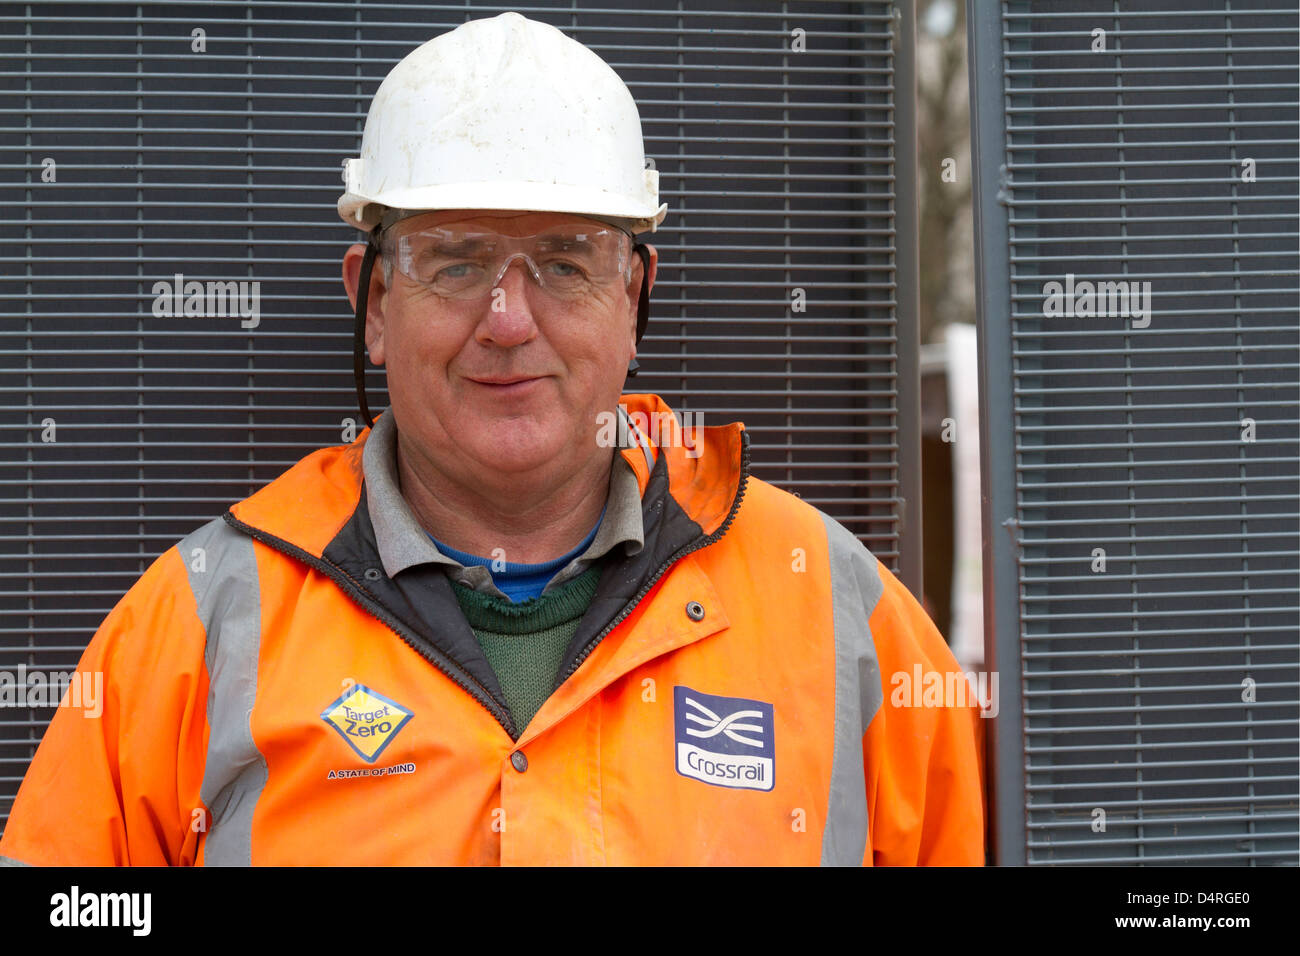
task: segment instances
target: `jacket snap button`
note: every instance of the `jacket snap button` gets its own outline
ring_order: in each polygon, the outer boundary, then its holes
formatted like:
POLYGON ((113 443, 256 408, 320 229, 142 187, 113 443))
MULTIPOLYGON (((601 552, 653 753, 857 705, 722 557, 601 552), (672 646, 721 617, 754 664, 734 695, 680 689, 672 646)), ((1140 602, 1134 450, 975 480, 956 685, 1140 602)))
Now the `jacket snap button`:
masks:
POLYGON ((703 605, 696 601, 692 601, 686 604, 685 610, 689 618, 694 621, 699 621, 703 619, 705 615, 705 611, 703 605))
POLYGON ((528 761, 525 755, 522 751, 516 751, 511 754, 510 759, 513 767, 520 773, 525 772, 528 767, 528 761))
POLYGON ((363 573, 366 580, 373 581, 379 580, 382 575, 381 571, 377 568, 372 567, 370 568, 366 568, 363 573))

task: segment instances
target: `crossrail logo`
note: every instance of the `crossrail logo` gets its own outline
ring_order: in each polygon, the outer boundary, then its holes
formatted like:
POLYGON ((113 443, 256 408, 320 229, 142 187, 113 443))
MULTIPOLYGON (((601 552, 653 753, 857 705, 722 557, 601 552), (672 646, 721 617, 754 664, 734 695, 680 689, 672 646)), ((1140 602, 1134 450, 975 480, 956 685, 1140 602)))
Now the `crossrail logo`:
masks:
POLYGON ((354 751, 369 763, 373 763, 411 718, 414 713, 385 696, 363 685, 354 684, 322 712, 321 718, 338 732, 354 751))
POLYGON ((674 687, 674 710, 676 769, 679 774, 716 786, 771 791, 774 785, 774 710, 772 704, 754 700, 710 695, 679 685, 674 687))

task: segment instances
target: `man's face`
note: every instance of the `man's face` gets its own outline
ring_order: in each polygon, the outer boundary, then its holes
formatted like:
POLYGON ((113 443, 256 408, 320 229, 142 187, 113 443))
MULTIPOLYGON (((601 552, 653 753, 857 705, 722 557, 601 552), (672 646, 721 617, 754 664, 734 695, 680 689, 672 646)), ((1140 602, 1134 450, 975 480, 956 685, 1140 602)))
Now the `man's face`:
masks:
MULTIPOLYGON (((444 296, 393 268, 389 288, 373 285, 365 338, 372 362, 386 367, 389 393, 399 432, 441 468, 489 478, 538 469, 577 470, 596 453, 597 413, 615 408, 635 349, 635 325, 642 268, 629 239, 621 238, 632 264, 630 284, 625 273, 575 299, 556 298, 538 285, 521 257, 511 261, 490 296, 467 300, 444 296)), ((398 237, 439 227, 514 237, 531 236, 567 225, 604 225, 568 214, 479 211, 440 211, 408 218, 391 227, 385 249, 396 250, 398 237)), ((350 294, 355 292, 357 258, 364 247, 354 245, 344 263, 350 294)))

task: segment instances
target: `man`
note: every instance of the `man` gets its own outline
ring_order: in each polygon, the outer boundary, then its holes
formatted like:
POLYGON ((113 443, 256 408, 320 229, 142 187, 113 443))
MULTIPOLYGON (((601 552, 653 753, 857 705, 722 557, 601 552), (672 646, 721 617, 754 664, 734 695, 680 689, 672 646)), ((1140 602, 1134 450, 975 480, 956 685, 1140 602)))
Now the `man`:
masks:
POLYGON ((748 474, 748 437, 741 425, 682 430, 656 395, 620 395, 646 320, 658 256, 632 237, 662 222, 655 172, 645 169, 639 117, 628 90, 600 58, 551 27, 506 14, 465 24, 410 53, 378 89, 338 210, 369 237, 346 252, 343 277, 373 362, 385 366, 392 406, 350 445, 321 449, 159 558, 103 623, 79 668, 106 674, 106 704, 100 721, 60 708, 25 779, 0 850, 11 861, 41 864, 541 864, 982 863, 983 827, 979 723, 974 705, 893 706, 885 699, 888 675, 958 671, 939 633, 899 582, 836 521, 748 474))

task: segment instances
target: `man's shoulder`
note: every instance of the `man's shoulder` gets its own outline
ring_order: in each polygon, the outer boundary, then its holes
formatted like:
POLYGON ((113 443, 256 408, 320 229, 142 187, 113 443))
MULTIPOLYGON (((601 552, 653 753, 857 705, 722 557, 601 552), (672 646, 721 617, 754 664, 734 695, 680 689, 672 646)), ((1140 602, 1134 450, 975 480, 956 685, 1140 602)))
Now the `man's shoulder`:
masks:
MULTIPOLYGON (((351 457, 359 470, 361 439, 350 445, 327 446, 312 450, 271 481, 247 497, 235 503, 224 513, 206 520, 157 556, 136 581, 123 600, 179 591, 187 591, 198 605, 225 580, 254 574, 255 530, 282 536, 305 517, 309 523, 334 499, 332 521, 346 520, 355 509, 357 497, 345 476, 351 472, 351 457)), ((354 476, 355 488, 360 488, 360 471, 354 476)))
POLYGON ((819 529, 824 532, 828 548, 834 553, 875 565, 877 560, 870 550, 840 521, 796 494, 785 490, 769 482, 751 475, 747 481, 741 514, 749 507, 749 520, 762 523, 768 533, 779 532, 801 534, 810 529, 819 529))
POLYGON ((286 541, 303 550, 318 555, 355 511, 359 501, 364 480, 363 454, 368 431, 349 444, 326 446, 310 452, 274 479, 247 497, 231 506, 226 516, 240 530, 254 529, 286 541))
POLYGON ((254 541, 250 536, 231 526, 223 515, 208 520, 155 557, 120 601, 129 606, 146 604, 163 600, 165 595, 185 594, 187 600, 200 606, 209 592, 219 588, 220 581, 234 574, 248 575, 253 553, 254 541))
POLYGON ((748 506, 771 514, 784 515, 801 520, 809 520, 824 513, 796 494, 785 490, 752 474, 747 477, 742 507, 748 506))
POLYGON ((831 589, 842 597, 851 593, 856 604, 871 613, 879 612, 879 620, 889 619, 892 627, 933 627, 920 604, 890 568, 843 523, 800 497, 763 480, 750 476, 736 523, 740 539, 760 540, 769 545, 777 541, 782 548, 802 547, 809 556, 811 547, 824 555, 831 589))
POLYGON ((239 504, 274 497, 291 489, 295 491, 299 488, 315 488, 324 484, 338 485, 351 491, 359 486, 364 475, 363 457, 365 446, 371 432, 367 429, 351 443, 321 446, 308 452, 270 481, 244 499, 239 504))

